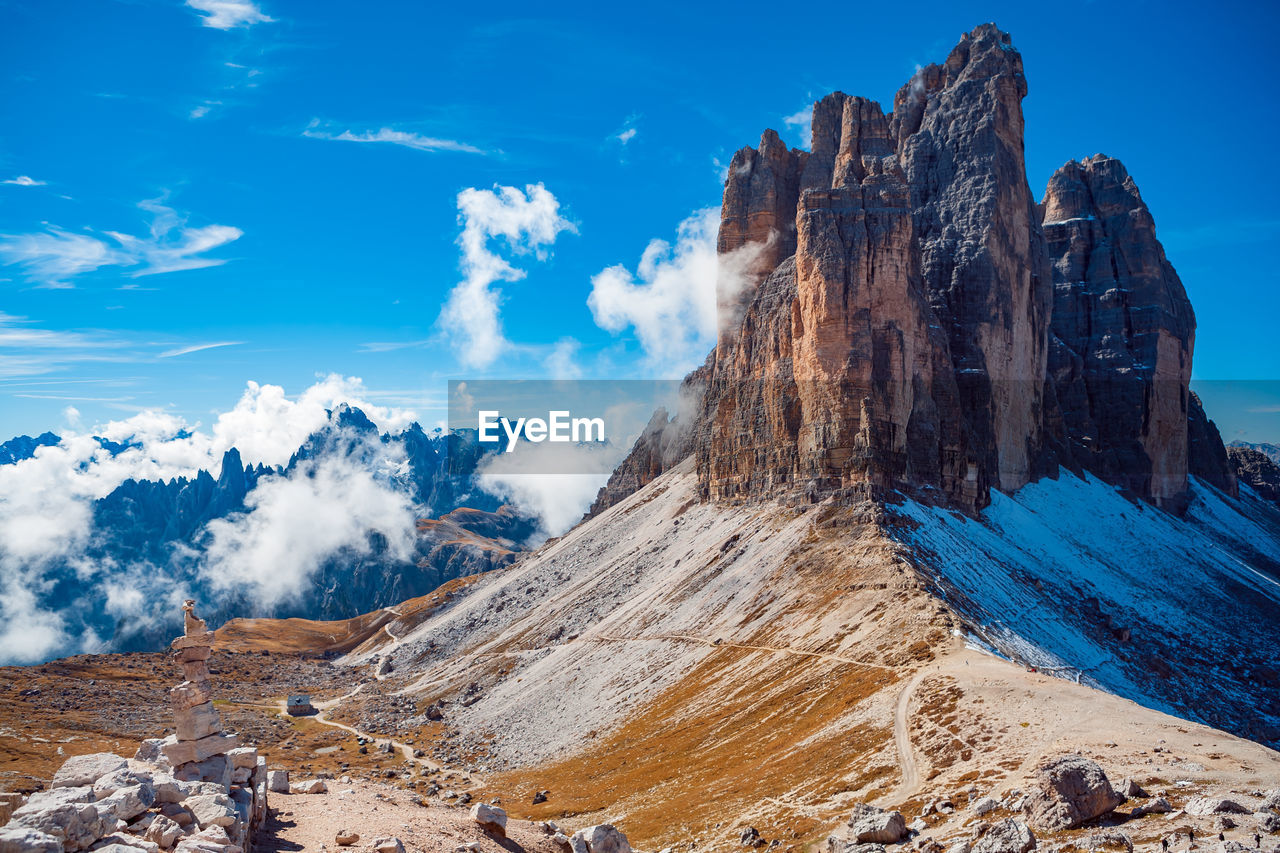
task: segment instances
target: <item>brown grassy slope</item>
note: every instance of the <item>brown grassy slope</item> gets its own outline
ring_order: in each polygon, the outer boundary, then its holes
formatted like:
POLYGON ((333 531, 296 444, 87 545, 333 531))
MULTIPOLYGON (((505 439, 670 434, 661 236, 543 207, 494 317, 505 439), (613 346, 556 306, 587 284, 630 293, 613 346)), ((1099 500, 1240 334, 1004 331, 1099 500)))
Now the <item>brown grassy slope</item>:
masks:
POLYGON ((296 618, 282 619, 232 619, 215 631, 215 649, 220 651, 243 652, 267 651, 271 652, 312 655, 331 653, 343 654, 357 650, 371 652, 393 642, 392 635, 399 636, 415 628, 453 595, 461 594, 475 578, 462 578, 448 582, 427 595, 411 599, 392 608, 385 608, 345 620, 321 621, 296 618))

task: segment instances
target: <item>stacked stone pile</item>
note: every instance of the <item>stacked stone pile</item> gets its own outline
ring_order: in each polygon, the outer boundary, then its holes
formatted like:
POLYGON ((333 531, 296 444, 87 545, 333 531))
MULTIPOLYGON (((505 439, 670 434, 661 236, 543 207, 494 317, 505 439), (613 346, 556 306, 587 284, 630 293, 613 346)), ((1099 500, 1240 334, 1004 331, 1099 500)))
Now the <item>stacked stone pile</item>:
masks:
POLYGON ((162 752, 174 768, 174 776, 180 780, 214 782, 230 789, 234 767, 230 754, 238 745, 236 736, 222 733, 220 718, 213 704, 207 662, 212 653, 213 635, 204 622, 194 615, 194 601, 188 600, 184 605, 184 635, 175 639, 171 645, 176 659, 182 667, 185 680, 171 690, 170 695, 175 717, 176 741, 162 745, 162 752))
POLYGON ((239 747, 235 735, 223 733, 212 698, 207 661, 211 655, 213 635, 194 613, 194 601, 185 602, 185 634, 173 642, 176 657, 183 667, 185 680, 171 691, 178 734, 144 741, 132 760, 109 753, 76 756, 65 762, 52 779, 49 790, 32 794, 24 803, 0 798, 0 815, 12 807, 12 815, 0 830, 0 853, 70 853, 87 850, 109 853, 249 853, 254 832, 267 817, 268 773, 265 761, 253 747, 239 747))

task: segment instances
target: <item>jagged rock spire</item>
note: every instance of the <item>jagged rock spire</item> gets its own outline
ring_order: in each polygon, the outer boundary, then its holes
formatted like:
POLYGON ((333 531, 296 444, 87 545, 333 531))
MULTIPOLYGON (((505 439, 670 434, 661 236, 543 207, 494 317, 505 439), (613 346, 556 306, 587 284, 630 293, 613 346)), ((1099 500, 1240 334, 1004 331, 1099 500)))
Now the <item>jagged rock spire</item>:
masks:
MULTIPOLYGON (((787 493, 811 499, 838 492, 913 491, 974 511, 988 504, 990 487, 1012 491, 1064 464, 1090 470, 1169 510, 1184 506, 1190 469, 1230 492, 1234 490, 1220 439, 1188 390, 1195 323, 1189 300, 1155 236, 1151 215, 1121 164, 1104 156, 1069 165, 1054 176, 1042 206, 1035 202, 1026 179, 1021 102, 1028 92, 1022 61, 1007 32, 985 23, 963 36, 944 62, 922 67, 898 93, 888 116, 875 101, 835 92, 814 104, 811 153, 789 149, 769 130, 758 148, 739 150, 727 174, 719 242, 722 254, 762 246, 747 287, 727 280, 718 301, 733 317, 708 361, 685 384, 703 389, 700 410, 675 443, 646 436, 644 459, 623 464, 638 486, 660 473, 653 461, 693 452, 705 497, 734 500, 787 493)), ((598 507, 615 501, 631 486, 619 480, 606 487, 598 507)))
POLYGON ((1100 154, 1082 161, 1067 163, 1051 177, 1042 204, 1042 225, 1052 257, 1055 298, 1052 322, 1054 345, 1050 366, 1074 460, 1162 506, 1177 508, 1187 490, 1189 389, 1196 319, 1184 288, 1155 234, 1154 220, 1122 162, 1100 154))

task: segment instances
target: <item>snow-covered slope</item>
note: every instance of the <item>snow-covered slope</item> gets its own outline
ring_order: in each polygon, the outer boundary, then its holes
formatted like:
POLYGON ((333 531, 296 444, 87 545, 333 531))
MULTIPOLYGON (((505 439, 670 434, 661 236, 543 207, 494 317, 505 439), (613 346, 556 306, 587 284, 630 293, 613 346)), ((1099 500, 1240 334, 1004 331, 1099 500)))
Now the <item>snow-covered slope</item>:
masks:
POLYGON ((916 550, 923 572, 936 578, 940 593, 969 620, 987 643, 1013 659, 1080 680, 1151 707, 1274 744, 1280 741, 1280 513, 1244 488, 1240 500, 1229 499, 1205 483, 1195 482, 1192 504, 1183 519, 1128 498, 1102 481, 1064 473, 1058 480, 1041 480, 1011 495, 996 494, 980 521, 911 501, 892 507, 893 535, 916 550))

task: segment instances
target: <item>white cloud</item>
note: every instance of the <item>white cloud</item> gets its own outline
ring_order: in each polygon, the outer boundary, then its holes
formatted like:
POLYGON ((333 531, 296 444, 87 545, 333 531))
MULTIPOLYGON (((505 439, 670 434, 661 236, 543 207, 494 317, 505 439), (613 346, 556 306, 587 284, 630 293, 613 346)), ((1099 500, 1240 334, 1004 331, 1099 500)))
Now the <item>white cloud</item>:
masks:
POLYGON ((19 175, 14 178, 1 181, 0 182, 7 185, 13 185, 26 187, 45 186, 46 182, 37 180, 25 175, 19 175))
POLYGON ((522 446, 517 453, 494 455, 485 460, 477 471, 476 480, 481 489, 510 503, 523 512, 538 519, 540 533, 544 536, 557 536, 568 530, 580 520, 615 467, 630 449, 633 439, 599 450, 588 450, 572 445, 548 443, 522 446), (576 473, 548 473, 554 471, 572 471, 576 473))
POLYGON ((371 554, 370 532, 381 533, 390 557, 404 562, 411 557, 416 522, 407 496, 379 479, 361 459, 327 457, 319 461, 307 461, 286 476, 271 477, 261 483, 247 496, 245 513, 211 522, 202 573, 215 589, 244 593, 259 606, 270 607, 299 595, 325 560, 339 553, 349 553, 353 559, 371 554))
POLYGON ((427 152, 448 151, 466 153, 483 154, 487 153, 483 149, 460 141, 426 136, 410 132, 383 127, 376 131, 353 132, 347 129, 335 134, 322 128, 319 119, 313 119, 303 132, 303 136, 311 138, 363 143, 387 143, 427 152))
POLYGON ((202 21, 204 26, 225 30, 241 27, 248 27, 258 23, 268 23, 275 20, 264 14, 258 6, 250 0, 186 0, 186 5, 204 14, 202 21))
POLYGON ((800 148, 810 149, 812 144, 812 127, 813 105, 810 104, 803 109, 791 115, 784 117, 783 121, 789 130, 797 133, 800 148))
POLYGON ((638 132, 636 125, 640 118, 640 114, 632 114, 625 120, 621 129, 610 136, 610 139, 615 140, 625 147, 630 142, 637 136, 638 132))
MULTIPOLYGON (((84 430, 79 413, 69 408, 59 445, 40 448, 32 458, 0 467, 0 663, 31 662, 58 653, 93 650, 99 644, 96 635, 68 626, 60 608, 87 605, 76 601, 60 601, 55 609, 41 608, 40 596, 49 590, 59 566, 73 565, 85 594, 101 597, 90 605, 125 614, 141 589, 153 602, 183 594, 158 569, 91 564, 82 555, 93 535, 93 501, 110 493, 126 479, 192 478, 201 468, 218 476, 223 451, 236 446, 246 464, 283 465, 309 435, 328 422, 328 412, 344 401, 361 408, 382 431, 400 431, 415 419, 413 413, 374 405, 360 380, 332 375, 290 399, 279 386, 250 383, 241 399, 205 432, 168 413, 148 411, 84 430), (125 445, 113 456, 95 436, 125 445)), ((278 579, 262 575, 256 581, 265 596, 279 594, 286 577, 298 578, 301 564, 333 547, 359 549, 366 547, 365 530, 380 529, 396 549, 412 531, 412 519, 405 525, 402 496, 393 493, 384 481, 398 460, 339 460, 327 466, 298 469, 295 477, 283 477, 254 500, 249 516, 220 530, 218 560, 233 553, 250 562, 238 568, 219 562, 217 571, 258 571, 269 554, 282 560, 278 579), (275 549, 270 528, 290 550, 283 558, 275 549)))
POLYGON ((544 365, 550 378, 557 380, 581 378, 582 373, 580 358, 581 343, 575 339, 568 336, 560 339, 553 347, 550 353, 544 361, 544 365))
POLYGON ((381 430, 395 432, 405 428, 417 418, 414 412, 377 405, 369 401, 373 393, 367 390, 360 379, 331 374, 307 389, 295 399, 290 399, 281 386, 251 382, 233 410, 220 414, 213 428, 213 446, 219 455, 229 447, 237 447, 246 461, 271 465, 284 464, 303 441, 327 421, 327 412, 343 401, 362 410, 381 430))
POLYGON ((591 278, 592 289, 587 301, 597 326, 616 334, 631 326, 653 369, 679 376, 701 363, 716 340, 719 324, 717 314, 717 285, 723 293, 742 287, 747 269, 761 248, 753 243, 722 257, 717 255, 716 240, 719 223, 719 209, 709 207, 692 215, 679 224, 675 246, 660 238, 650 241, 634 274, 623 265, 611 266, 591 278))
POLYGON ((189 118, 196 120, 200 119, 208 115, 214 106, 221 104, 221 101, 207 100, 192 109, 188 114, 189 118))
POLYGON ((0 236, 0 257, 6 265, 18 265, 29 279, 40 281, 50 287, 66 287, 69 278, 107 266, 126 266, 138 263, 136 259, 98 238, 83 234, 74 234, 50 227, 47 232, 0 236))
POLYGON ((158 358, 171 358, 211 349, 233 346, 243 345, 246 341, 224 341, 191 345, 166 351, 159 354, 158 358))
POLYGON ((558 200, 541 183, 526 186, 524 193, 512 186, 495 186, 493 190, 467 189, 458 194, 459 221, 464 227, 457 241, 462 249, 461 269, 465 278, 452 291, 442 310, 440 319, 442 326, 450 336, 458 358, 466 367, 483 368, 492 364, 510 345, 504 334, 500 318, 500 292, 492 286, 498 281, 517 281, 527 274, 490 250, 490 240, 502 238, 511 252, 518 255, 533 253, 540 261, 546 257, 544 247, 552 245, 561 231, 576 233, 576 227, 560 215, 558 200))
POLYGON ((226 260, 203 257, 203 254, 240 238, 244 232, 232 226, 212 225, 195 228, 187 227, 186 218, 157 200, 139 202, 139 207, 153 215, 149 236, 139 237, 116 231, 103 231, 117 246, 91 234, 72 233, 53 227, 41 232, 13 235, 0 235, 0 261, 7 265, 18 265, 30 280, 41 282, 45 287, 70 287, 69 279, 105 267, 137 267, 129 275, 135 277, 222 265, 226 260))

